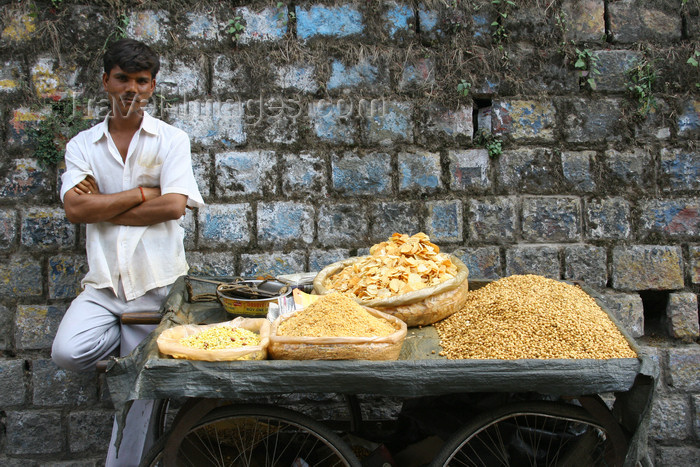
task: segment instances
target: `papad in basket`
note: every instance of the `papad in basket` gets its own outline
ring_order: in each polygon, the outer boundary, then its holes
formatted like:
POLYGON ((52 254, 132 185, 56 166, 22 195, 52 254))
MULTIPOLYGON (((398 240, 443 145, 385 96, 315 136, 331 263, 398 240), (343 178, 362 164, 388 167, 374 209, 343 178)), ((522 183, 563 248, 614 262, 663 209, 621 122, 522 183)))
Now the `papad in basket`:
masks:
POLYGON ((157 344, 160 352, 178 358, 192 360, 216 361, 251 360, 263 360, 267 358, 270 332, 270 322, 264 318, 249 318, 239 317, 229 321, 207 325, 195 325, 189 324, 176 326, 165 330, 157 337, 157 344), (212 349, 208 350, 189 347, 180 343, 182 339, 218 327, 241 328, 259 334, 261 342, 257 345, 237 347, 222 349, 212 349))
MULTIPOLYGON (((459 258, 453 255, 448 255, 450 259, 457 269, 457 273, 454 277, 439 284, 403 294, 385 298, 370 300, 354 299, 363 306, 370 307, 403 320, 410 327, 429 325, 448 317, 461 309, 466 302, 468 290, 468 268, 459 258)), ((324 295, 334 291, 327 289, 325 285, 330 277, 340 272, 345 268, 366 257, 351 258, 334 263, 322 269, 314 280, 314 293, 324 295)))
POLYGON ((395 332, 386 336, 368 337, 322 337, 288 336, 278 334, 279 326, 294 314, 280 316, 272 323, 268 351, 271 359, 288 360, 397 360, 407 333, 406 323, 395 317, 370 308, 364 307, 369 314, 387 321, 395 328, 395 332))

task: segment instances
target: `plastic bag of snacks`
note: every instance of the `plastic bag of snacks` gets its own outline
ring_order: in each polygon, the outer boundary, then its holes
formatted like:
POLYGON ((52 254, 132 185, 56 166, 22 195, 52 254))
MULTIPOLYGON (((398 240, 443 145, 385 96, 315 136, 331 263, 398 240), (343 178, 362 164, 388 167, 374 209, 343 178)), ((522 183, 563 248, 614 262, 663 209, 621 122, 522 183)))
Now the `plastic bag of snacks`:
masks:
POLYGON ((438 246, 430 242, 427 235, 420 233, 411 236, 395 233, 388 241, 379 243, 370 248, 370 255, 353 258, 334 263, 321 270, 314 280, 314 292, 321 295, 336 291, 349 296, 361 304, 395 316, 404 321, 409 327, 432 324, 458 311, 465 303, 468 290, 468 269, 457 257, 440 252, 438 246))
POLYGON ((178 358, 193 360, 216 361, 247 360, 262 360, 267 358, 267 351, 269 343, 270 327, 269 321, 264 318, 247 318, 239 317, 230 321, 208 325, 180 325, 164 330, 157 339, 157 344, 160 352, 178 358))
POLYGON ((397 318, 358 304, 348 297, 335 293, 321 297, 306 308, 287 315, 281 316, 273 322, 270 335, 269 355, 272 359, 301 360, 342 360, 353 359, 376 360, 397 360, 407 333, 406 324, 397 318))

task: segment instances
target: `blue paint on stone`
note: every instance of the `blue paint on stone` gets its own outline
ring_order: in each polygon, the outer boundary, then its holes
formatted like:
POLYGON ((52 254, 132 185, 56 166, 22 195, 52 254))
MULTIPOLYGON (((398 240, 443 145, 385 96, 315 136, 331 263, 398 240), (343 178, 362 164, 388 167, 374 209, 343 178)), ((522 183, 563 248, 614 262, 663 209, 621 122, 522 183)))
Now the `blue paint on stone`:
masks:
POLYGON ((629 237, 631 229, 630 218, 631 209, 628 201, 621 198, 610 198, 608 199, 594 200, 590 201, 586 207, 588 238, 595 239, 624 239, 629 237))
POLYGON ((334 154, 331 161, 331 168, 333 188, 341 192, 356 195, 369 195, 390 193, 391 187, 391 170, 390 155, 382 153, 373 153, 361 157, 351 153, 347 153, 341 157, 334 154))
POLYGON ((372 143, 389 144, 399 142, 404 142, 413 143, 413 137, 412 107, 410 103, 392 102, 385 106, 385 111, 379 114, 368 116, 366 125, 369 141, 372 143))
POLYGON ((350 117, 347 110, 336 104, 320 102, 310 106, 309 113, 314 126, 314 131, 317 137, 322 140, 337 144, 341 143, 354 144, 357 131, 350 117))
POLYGON ((682 149, 672 150, 662 149, 660 165, 662 176, 662 182, 667 183, 668 190, 672 191, 695 190, 700 189, 700 153, 682 149))
POLYGON ((433 10, 428 10, 422 7, 418 11, 421 32, 441 32, 437 27, 439 19, 439 15, 437 11, 433 10))
POLYGON ((700 200, 696 199, 653 199, 645 202, 641 204, 640 208, 642 212, 640 221, 643 229, 648 232, 658 232, 670 236, 695 236, 700 235, 700 200))
POLYGON ((385 17, 387 24, 385 24, 385 28, 392 37, 396 36, 397 33, 410 30, 410 26, 409 22, 414 18, 413 10, 405 5, 395 5, 385 13, 385 17))
POLYGON ((313 240, 313 228, 314 215, 312 206, 291 202, 281 202, 279 203, 262 203, 258 205, 257 215, 258 241, 262 243, 282 244, 292 241, 301 241, 309 245, 313 240))
POLYGON ((467 267, 469 271, 469 279, 496 280, 501 277, 502 268, 500 251, 498 247, 480 247, 478 248, 467 248, 456 250, 452 254, 458 257, 467 267))
POLYGON ((379 72, 378 68, 365 61, 361 62, 354 66, 346 67, 342 62, 335 60, 332 64, 332 72, 326 86, 328 90, 332 90, 340 88, 351 88, 366 85, 374 84, 377 80, 379 72))
POLYGON ((315 36, 322 36, 343 37, 355 34, 361 34, 364 30, 363 18, 361 12, 351 6, 329 7, 316 5, 307 9, 297 6, 295 6, 297 26, 297 38, 304 40, 309 39, 315 36))
POLYGON ((227 246, 236 245, 246 245, 250 240, 250 235, 247 220, 250 215, 250 208, 248 204, 220 204, 216 205, 208 205, 199 209, 200 243, 209 246, 214 246, 223 245, 227 246))
POLYGON ((399 154, 398 162, 399 176, 399 190, 420 189, 435 189, 441 187, 440 178, 441 171, 440 164, 440 157, 438 153, 418 152, 414 153, 403 153, 399 154))
POLYGON ((475 38, 490 37, 490 26, 492 22, 486 15, 478 14, 472 16, 473 26, 474 24, 474 30, 473 37, 475 38))
POLYGON ((49 297, 53 299, 61 299, 72 298, 78 295, 81 291, 81 280, 88 273, 87 260, 82 257, 69 257, 62 256, 49 258, 49 297))
POLYGON ((433 242, 457 242, 462 241, 463 233, 463 213, 461 201, 448 201, 440 202, 428 203, 428 234, 433 242))
POLYGON ((682 112, 678 118, 678 131, 680 136, 685 136, 698 135, 700 132, 700 101, 696 101, 694 102, 689 102, 684 105, 682 112))

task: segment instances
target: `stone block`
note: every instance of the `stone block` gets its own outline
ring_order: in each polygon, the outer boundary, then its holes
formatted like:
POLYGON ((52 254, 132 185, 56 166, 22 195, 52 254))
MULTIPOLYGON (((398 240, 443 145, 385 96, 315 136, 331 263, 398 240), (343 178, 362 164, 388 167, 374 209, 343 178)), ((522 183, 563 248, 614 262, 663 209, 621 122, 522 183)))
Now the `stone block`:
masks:
POLYGON ((577 42, 600 41, 605 33, 605 0, 565 0, 562 7, 563 13, 563 18, 567 25, 566 38, 577 42))
POLYGON ((418 11, 419 30, 421 39, 431 41, 439 38, 444 34, 440 26, 440 15, 439 11, 427 8, 424 4, 419 4, 418 11))
POLYGON ((599 240, 604 239, 624 239, 629 238, 631 231, 631 207, 629 202, 622 198, 605 198, 603 199, 593 199, 586 203, 585 210, 587 232, 585 236, 589 239, 599 240))
POLYGON ((700 347, 696 344, 692 344, 684 347, 673 347, 668 349, 668 371, 669 385, 679 390, 686 392, 693 392, 697 393, 700 389, 700 380, 698 377, 698 368, 700 368, 700 347))
POLYGON ((111 438, 114 414, 112 411, 96 410, 72 411, 68 417, 68 426, 70 434, 69 439, 69 448, 71 452, 81 452, 85 451, 100 452, 106 452, 108 446, 111 438))
POLYGON ((81 282, 88 271, 87 258, 83 255, 78 256, 72 255, 58 255, 49 258, 48 269, 48 278, 49 298, 54 299, 67 299, 76 297, 82 291, 81 282))
POLYGON ((391 193, 392 186, 391 181, 391 155, 383 153, 356 154, 349 151, 341 155, 335 154, 331 155, 331 176, 333 188, 337 192, 354 196, 363 195, 374 195, 391 193))
POLYGON ((693 284, 700 284, 700 246, 696 245, 689 246, 690 268, 690 279, 693 284))
POLYGON ((181 102, 185 102, 195 96, 201 95, 206 92, 207 80, 205 72, 195 60, 169 59, 164 56, 161 60, 161 67, 157 76, 158 92, 166 96, 175 96, 181 102))
MULTIPOLYGON (((693 421, 693 426, 694 432, 696 439, 700 437, 700 395, 692 395, 691 398, 693 405, 695 409, 692 415, 693 421)), ((694 458, 700 458, 700 454, 694 458)))
POLYGON ((211 188, 211 175, 212 159, 210 155, 206 153, 193 153, 191 156, 193 171, 198 188, 202 196, 205 200, 212 195, 211 188))
POLYGON ((229 57, 224 55, 218 55, 213 59, 211 80, 212 82, 212 95, 219 97, 222 96, 227 97, 234 96, 250 88, 252 89, 251 82, 246 73, 246 69, 229 57))
POLYGON ((237 246, 239 247, 248 245, 251 239, 251 233, 249 225, 252 219, 253 214, 250 205, 246 203, 244 204, 209 204, 199 209, 198 217, 200 226, 199 233, 199 240, 200 246, 211 247, 229 247, 237 246))
POLYGON ((551 102, 545 102, 521 100, 504 101, 500 100, 493 103, 491 112, 492 118, 492 134, 506 136, 517 141, 532 140, 553 141, 555 136, 556 110, 551 102))
POLYGON ((340 90, 346 90, 350 89, 354 90, 361 89, 378 92, 387 89, 387 81, 379 67, 368 60, 364 59, 351 66, 347 66, 342 62, 338 60, 334 60, 331 65, 331 74, 326 84, 327 91, 340 90))
POLYGON ((438 104, 429 104, 424 113, 424 121, 420 127, 419 137, 421 141, 433 138, 437 140, 452 143, 470 143, 473 138, 473 122, 472 107, 469 105, 458 105, 456 109, 447 108, 438 104))
POLYGON ((353 113, 353 106, 344 106, 339 102, 335 104, 324 100, 313 102, 309 107, 309 119, 311 123, 316 137, 323 141, 335 144, 355 144, 358 134, 357 126, 352 117, 353 113))
POLYGON ((607 283, 607 256, 605 248, 587 245, 572 245, 564 248, 564 279, 568 280, 581 281, 593 286, 600 287, 605 287, 607 283))
POLYGON ((636 148, 631 151, 622 152, 612 149, 606 150, 603 165, 605 168, 603 177, 605 181, 609 183, 611 187, 623 187, 628 186, 634 188, 642 188, 649 185, 649 181, 653 176, 653 167, 652 158, 648 151, 641 148, 636 148))
POLYGON ((449 170, 450 178, 450 186, 452 190, 477 190, 482 191, 491 187, 491 181, 489 176, 491 163, 488 155, 488 151, 484 149, 473 149, 469 150, 452 150, 448 151, 449 170))
POLYGON ((245 276, 254 277, 276 276, 284 274, 293 274, 305 270, 305 253, 302 251, 292 251, 288 253, 277 252, 258 254, 241 254, 241 274, 245 276))
POLYGON ((396 201, 397 202, 380 202, 369 205, 370 219, 369 227, 370 231, 370 242, 375 243, 381 241, 385 241, 394 233, 399 233, 412 235, 421 231, 420 212, 417 206, 412 203, 396 201))
POLYGON ((689 434, 688 425, 686 414, 688 414, 690 409, 689 404, 685 395, 662 395, 658 394, 652 402, 651 413, 649 425, 649 434, 650 438, 656 441, 680 440, 686 439, 689 434))
POLYGON ((16 43, 25 42, 34 38, 37 30, 37 23, 38 19, 37 15, 20 9, 11 9, 7 12, 7 16, 3 21, 3 29, 0 38, 4 41, 16 43))
POLYGON ((40 167, 37 159, 16 159, 7 162, 4 166, 2 181, 0 188, 0 197, 10 200, 35 200, 40 197, 43 197, 49 194, 50 186, 50 176, 48 172, 40 167))
POLYGON ((405 92, 410 91, 417 91, 427 87, 435 83, 435 63, 433 59, 427 58, 419 58, 413 62, 405 64, 401 71, 401 75, 398 82, 398 89, 405 92))
POLYGON ((504 151, 499 158, 500 169, 496 171, 500 188, 510 193, 523 193, 544 194, 554 192, 558 185, 556 170, 553 170, 554 164, 553 160, 554 156, 551 150, 543 148, 525 148, 521 149, 504 151))
POLYGON ((610 29, 615 43, 636 43, 642 41, 647 41, 667 43, 677 42, 681 40, 682 28, 682 20, 677 11, 665 11, 644 5, 639 5, 637 0, 623 0, 609 4, 610 29))
POLYGON ((641 202, 639 208, 641 212, 640 221, 640 232, 644 234, 660 234, 669 237, 700 236, 700 198, 680 198, 678 199, 654 199, 641 202))
POLYGON ((219 277, 234 276, 238 275, 236 258, 228 250, 223 252, 202 253, 196 252, 187 252, 187 259, 190 266, 189 274, 194 275, 219 277))
POLYGON ((150 45, 161 45, 167 43, 170 36, 171 29, 169 23, 169 17, 167 12, 163 10, 157 11, 148 10, 146 11, 135 11, 130 14, 127 29, 127 36, 144 42, 150 45))
POLYGON ((578 192, 588 193, 594 190, 596 186, 594 178, 591 169, 591 161, 595 159, 596 153, 593 151, 566 151, 561 154, 562 170, 564 177, 573 189, 578 192))
POLYGON ((587 143, 620 141, 625 132, 623 115, 621 110, 623 106, 619 100, 613 99, 592 100, 576 99, 571 102, 563 117, 564 121, 563 134, 567 142, 576 143, 587 143))
POLYGON ((400 143, 405 143, 412 144, 414 140, 413 105, 409 102, 403 102, 389 101, 383 107, 382 112, 373 113, 366 116, 365 128, 369 144, 392 145, 400 143))
POLYGON ((581 240, 581 202, 579 198, 571 197, 523 197, 522 232, 524 240, 530 242, 569 242, 581 240))
POLYGON ((594 77, 596 84, 596 91, 623 92, 627 90, 629 79, 628 74, 630 70, 634 68, 643 57, 641 53, 628 50, 599 50, 592 53, 598 70, 601 74, 594 77))
POLYGON ((172 125, 185 131, 191 138, 193 142, 207 146, 219 141, 226 146, 240 145, 246 142, 246 133, 244 129, 244 112, 245 104, 241 102, 232 100, 223 101, 209 100, 195 100, 178 103, 168 110, 168 119, 172 125))
POLYGON ((189 39, 205 42, 216 42, 221 40, 218 21, 214 15, 209 13, 191 12, 187 12, 185 15, 187 22, 186 37, 189 39))
POLYGON ((409 37, 413 35, 415 31, 415 15, 413 9, 407 5, 394 2, 387 2, 388 8, 382 16, 384 23, 383 28, 391 38, 398 38, 409 37))
POLYGON ((308 64, 295 64, 297 65, 276 66, 272 68, 276 78, 274 83, 282 89, 295 91, 304 93, 313 94, 317 92, 319 87, 315 77, 316 70, 315 66, 308 64))
POLYGON ((43 250, 48 249, 66 249, 74 247, 76 239, 76 226, 68 221, 62 208, 54 208, 40 207, 38 208, 30 208, 23 212, 21 220, 21 244, 25 247, 43 250))
POLYGON ((333 249, 331 250, 312 250, 309 257, 309 271, 320 271, 328 265, 341 261, 352 256, 349 249, 333 249))
POLYGON ((25 305, 21 304, 17 306, 15 336, 15 344, 18 349, 26 350, 45 349, 50 349, 57 330, 65 311, 63 307, 52 305, 25 305))
POLYGON ((83 406, 94 404, 97 400, 97 383, 96 373, 88 372, 75 372, 61 369, 49 359, 39 359, 32 362, 32 373, 33 405, 42 407, 67 405, 76 406, 83 406))
POLYGON ((218 196, 231 197, 245 195, 265 195, 274 194, 276 190, 278 169, 277 164, 277 157, 273 151, 258 150, 244 152, 234 151, 216 154, 215 159, 216 187, 218 196))
POLYGON ((518 223, 518 209, 517 202, 514 198, 506 197, 500 197, 492 199, 470 199, 468 202, 469 218, 468 225, 470 238, 479 242, 495 243, 514 242, 516 239, 516 231, 518 223))
POLYGON ((463 227, 464 223, 463 214, 463 208, 461 200, 446 200, 442 201, 427 202, 426 205, 428 211, 428 215, 426 221, 426 232, 433 242, 438 244, 442 243, 463 242, 463 227))
POLYGON ((17 212, 13 209, 0 209, 0 251, 6 251, 11 249, 15 244, 17 237, 18 230, 17 225, 17 212))
MULTIPOLYGON (((6 429, 5 446, 5 453, 12 455, 58 454, 62 451, 64 434, 61 419, 61 412, 33 411, 7 411, 4 424, 6 429)), ((26 459, 23 465, 27 465, 26 459)))
POLYGON ((18 406, 24 404, 26 400, 27 390, 25 382, 25 361, 20 359, 4 359, 0 361, 0 391, 3 395, 2 405, 3 409, 13 406, 18 406))
POLYGON ((282 39, 287 32, 288 22, 288 13, 286 5, 279 8, 273 7, 269 7, 259 11, 251 9, 247 7, 239 7, 234 10, 236 15, 240 16, 241 20, 245 27, 240 34, 238 40, 241 44, 249 44, 255 42, 263 42, 274 41, 282 39))
POLYGON ((646 115, 635 122, 634 132, 636 141, 645 140, 654 140, 665 141, 671 139, 671 127, 672 123, 669 117, 673 112, 667 102, 660 98, 656 98, 656 107, 651 107, 646 115))
POLYGON ((670 293, 667 306, 666 313, 669 335, 674 338, 690 340, 694 339, 700 336, 700 328, 698 318, 698 299, 696 294, 688 292, 670 293))
POLYGON ((318 240, 320 244, 326 247, 330 247, 340 245, 347 245, 358 246, 365 243, 362 241, 367 238, 368 232, 368 225, 366 208, 362 204, 341 203, 337 204, 325 204, 320 206, 318 224, 318 240))
POLYGON ((314 238, 314 211, 313 206, 306 204, 290 201, 286 202, 271 202, 259 203, 257 207, 257 237, 258 243, 276 246, 283 246, 291 242, 301 242, 308 245, 312 243, 314 238))
POLYGON ((287 197, 292 196, 304 195, 324 198, 327 194, 326 181, 326 159, 314 153, 300 153, 298 154, 283 154, 282 161, 283 168, 281 169, 282 187, 282 194, 287 197))
POLYGON ((656 455, 655 457, 656 465, 661 466, 691 466, 696 465, 700 456, 700 448, 688 445, 682 446, 668 446, 658 445, 655 450, 656 455))
POLYGON ((535 246, 525 245, 509 248, 506 252, 506 276, 517 274, 535 274, 554 279, 560 279, 560 265, 558 248, 553 246, 535 246))
POLYGON ((194 210, 187 209, 183 217, 178 220, 179 225, 183 228, 184 232, 184 246, 186 250, 191 250, 195 248, 196 244, 196 237, 197 233, 196 226, 196 217, 197 215, 194 210))
POLYGON ((15 315, 14 311, 9 309, 0 303, 0 351, 7 350, 12 347, 12 337, 14 333, 13 329, 15 320, 15 315))
POLYGON ((502 273, 502 268, 500 251, 498 247, 490 246, 486 247, 461 248, 451 253, 458 257, 467 267, 469 271, 468 280, 496 280, 500 278, 502 273))
POLYGON ((680 289, 684 287, 683 272, 683 262, 681 248, 676 246, 638 245, 632 246, 618 246, 613 249, 612 287, 619 290, 667 290, 680 289))
POLYGON ((412 152, 401 152, 398 156, 399 188, 400 191, 424 192, 429 191, 434 191, 442 188, 441 175, 440 154, 426 151, 416 151, 412 152))
POLYGON ((364 26, 362 13, 351 4, 346 4, 333 7, 320 5, 314 5, 306 8, 295 5, 297 36, 302 41, 318 37, 345 37, 364 33, 364 26))
POLYGON ((78 75, 78 70, 76 66, 72 65, 60 65, 53 56, 45 55, 39 56, 30 70, 30 78, 38 97, 58 100, 72 95, 71 89, 75 88, 78 75))
POLYGON ((695 139, 700 138, 700 100, 695 100, 691 101, 687 101, 683 106, 681 112, 678 117, 678 136, 682 138, 695 139))
POLYGON ((11 297, 34 297, 41 296, 43 292, 42 287, 43 279, 41 263, 29 256, 13 256, 8 259, 0 263, 0 296, 11 297))
POLYGON ((700 190, 700 152, 683 149, 674 149, 662 148, 660 155, 660 177, 659 184, 663 186, 664 191, 695 191, 700 190))
POLYGON ((4 62, 2 67, 0 67, 0 93, 10 93, 19 90, 23 79, 22 74, 21 65, 16 61, 11 60, 4 62))
POLYGON ((642 299, 639 294, 617 292, 606 288, 601 295, 603 306, 618 320, 623 327, 634 339, 644 335, 644 312, 642 299))

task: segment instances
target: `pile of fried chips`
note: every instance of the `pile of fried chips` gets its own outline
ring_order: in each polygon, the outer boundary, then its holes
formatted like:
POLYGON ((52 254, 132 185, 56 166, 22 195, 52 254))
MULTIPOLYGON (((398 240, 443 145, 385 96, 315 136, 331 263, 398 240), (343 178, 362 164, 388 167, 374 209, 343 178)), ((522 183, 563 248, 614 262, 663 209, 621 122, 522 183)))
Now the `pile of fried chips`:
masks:
POLYGON ((412 236, 395 233, 386 241, 373 245, 370 249, 370 256, 364 257, 343 269, 338 273, 330 277, 324 285, 327 289, 337 291, 364 301, 387 298, 433 286, 454 278, 457 274, 457 268, 446 254, 439 252, 439 247, 431 242, 427 234, 419 233, 412 236))

